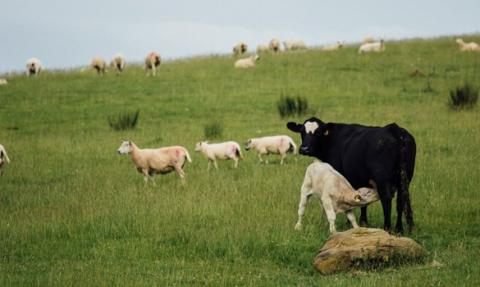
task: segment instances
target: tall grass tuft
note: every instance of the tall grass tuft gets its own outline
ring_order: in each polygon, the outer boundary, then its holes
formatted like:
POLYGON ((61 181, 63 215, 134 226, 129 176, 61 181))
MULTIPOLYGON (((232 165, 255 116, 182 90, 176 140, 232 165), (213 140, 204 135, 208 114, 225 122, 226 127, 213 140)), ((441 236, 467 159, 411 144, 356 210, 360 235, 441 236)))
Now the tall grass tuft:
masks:
POLYGON ((458 86, 453 90, 450 90, 450 99, 449 103, 450 107, 455 109, 462 108, 471 108, 477 104, 478 98, 479 90, 470 84, 466 83, 458 86))
POLYGON ((222 137, 223 131, 223 126, 221 122, 217 121, 212 121, 204 126, 204 134, 206 139, 214 139, 222 137))
POLYGON ((307 99, 299 97, 299 96, 296 97, 282 96, 280 100, 277 103, 277 107, 279 115, 283 118, 288 116, 295 115, 301 116, 306 114, 308 109, 308 103, 307 99))
POLYGON ((132 113, 132 112, 121 113, 115 117, 109 117, 108 120, 109 126, 113 129, 117 131, 125 130, 130 129, 134 129, 136 126, 138 122, 140 111, 138 110, 132 113))

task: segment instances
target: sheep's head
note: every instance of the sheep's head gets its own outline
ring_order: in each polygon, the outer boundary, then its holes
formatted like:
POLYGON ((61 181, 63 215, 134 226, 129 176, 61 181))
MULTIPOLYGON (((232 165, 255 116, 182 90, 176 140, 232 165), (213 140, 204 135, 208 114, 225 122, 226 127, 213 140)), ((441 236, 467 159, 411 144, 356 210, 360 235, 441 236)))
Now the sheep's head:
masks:
POLYGON ((463 39, 459 38, 457 38, 456 41, 457 44, 463 44, 464 43, 463 39))
POLYGON ((196 143, 195 147, 195 151, 197 152, 201 151, 202 145, 209 143, 207 141, 203 141, 201 142, 196 143))
POLYGON ((248 151, 249 150, 252 148, 252 139, 249 139, 246 143, 244 148, 248 151))
POLYGON ((118 148, 117 152, 122 155, 131 153, 132 147, 132 142, 130 141, 123 141, 119 148, 118 148))

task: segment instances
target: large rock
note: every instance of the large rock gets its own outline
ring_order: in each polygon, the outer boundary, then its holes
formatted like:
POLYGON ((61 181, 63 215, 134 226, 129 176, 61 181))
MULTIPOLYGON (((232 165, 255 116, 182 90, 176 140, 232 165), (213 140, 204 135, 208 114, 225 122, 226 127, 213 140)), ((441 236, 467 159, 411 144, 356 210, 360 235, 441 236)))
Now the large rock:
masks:
POLYGON ((316 257, 313 265, 323 274, 330 274, 346 270, 358 263, 365 263, 372 262, 376 264, 380 262, 388 262, 393 258, 398 259, 402 259, 402 262, 412 260, 417 260, 423 257, 426 253, 425 249, 420 245, 410 238, 393 236, 381 229, 365 228, 357 228, 342 232, 336 233, 329 238, 316 257))

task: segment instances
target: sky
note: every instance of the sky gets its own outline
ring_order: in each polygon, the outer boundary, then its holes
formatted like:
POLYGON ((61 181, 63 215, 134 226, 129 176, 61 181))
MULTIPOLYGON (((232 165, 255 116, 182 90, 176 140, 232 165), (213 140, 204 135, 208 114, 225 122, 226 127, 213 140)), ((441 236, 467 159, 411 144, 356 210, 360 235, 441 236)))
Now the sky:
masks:
POLYGON ((309 45, 322 45, 338 41, 359 42, 367 35, 382 37, 386 40, 476 33, 480 33, 480 0, 404 0, 400 1, 378 0, 294 0, 247 0, 239 1, 199 0, 195 1, 175 0, 170 1, 156 0, 140 0, 134 1, 116 0, 0 0, 0 73, 23 70, 27 59, 33 57, 39 58, 46 69, 69 68, 88 65, 93 57, 100 56, 108 60, 116 53, 121 52, 129 62, 140 62, 149 51, 158 51, 164 60, 191 56, 230 53, 234 44, 240 41, 247 43, 251 52, 259 44, 268 43, 271 38, 303 40, 309 45))

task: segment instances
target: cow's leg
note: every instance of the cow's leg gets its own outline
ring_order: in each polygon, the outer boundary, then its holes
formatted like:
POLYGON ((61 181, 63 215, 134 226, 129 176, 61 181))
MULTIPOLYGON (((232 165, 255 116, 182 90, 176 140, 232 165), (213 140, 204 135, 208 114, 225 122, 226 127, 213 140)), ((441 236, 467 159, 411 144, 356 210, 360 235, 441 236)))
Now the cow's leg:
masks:
POLYGON ((347 211, 346 212, 347 217, 351 224, 353 228, 357 228, 359 227, 356 221, 355 215, 353 211, 351 210, 347 211))
POLYGON ((395 229, 396 232, 402 234, 404 230, 403 231, 403 227, 402 218, 405 205, 405 204, 402 197, 401 198, 401 194, 397 191, 396 207, 397 211, 397 219, 395 229))
POLYGON ((392 195, 391 193, 392 189, 390 185, 389 187, 389 184, 385 182, 380 182, 382 183, 377 182, 378 192, 382 206, 383 210, 384 218, 384 230, 389 231, 391 230, 391 207, 392 195))
POLYGON ((304 183, 302 186, 301 190, 299 206, 298 211, 298 220, 295 226, 296 231, 297 230, 301 230, 302 228, 302 218, 305 212, 305 210, 308 200, 309 196, 311 195, 310 190, 307 185, 307 184, 304 183))
POLYGON ((335 221, 336 219, 336 214, 334 210, 332 205, 327 203, 328 204, 323 203, 323 208, 324 206, 325 211, 329 224, 329 228, 330 234, 332 234, 336 233, 335 221))
POLYGON ((360 222, 360 226, 365 227, 368 225, 367 214, 367 207, 365 206, 366 207, 361 207, 360 222))

